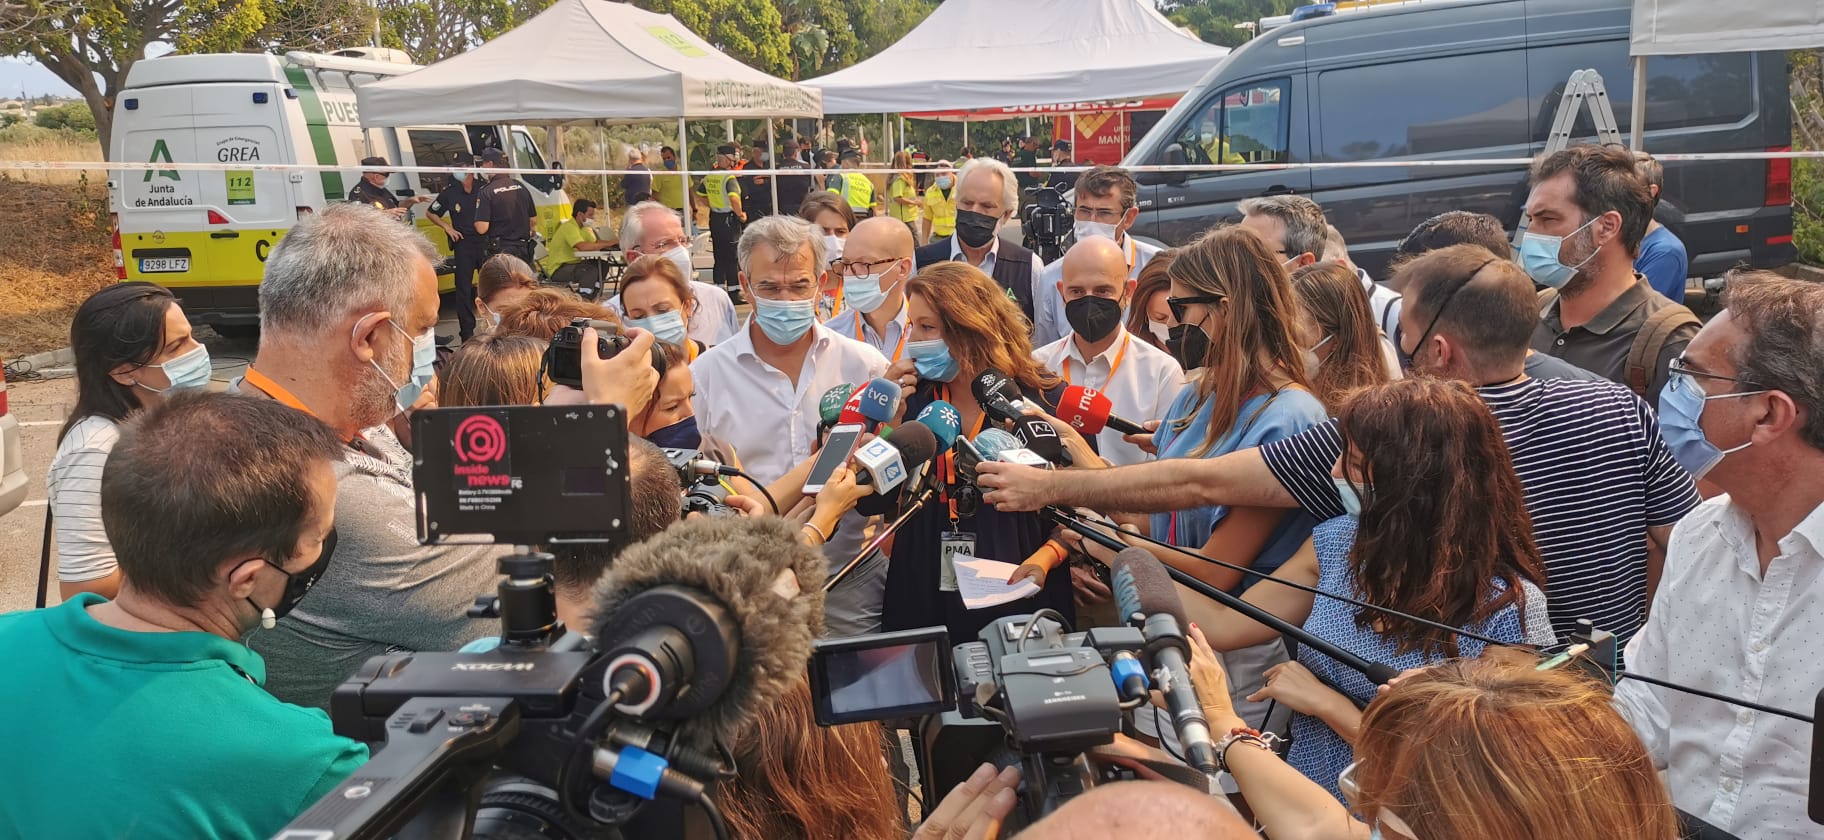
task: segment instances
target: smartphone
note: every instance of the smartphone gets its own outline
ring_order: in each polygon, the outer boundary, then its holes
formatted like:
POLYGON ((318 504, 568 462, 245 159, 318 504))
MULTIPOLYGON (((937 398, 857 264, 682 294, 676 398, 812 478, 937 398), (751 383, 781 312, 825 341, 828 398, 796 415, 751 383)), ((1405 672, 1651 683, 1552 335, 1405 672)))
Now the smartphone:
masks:
POLYGON ((822 491, 824 485, 835 470, 848 462, 865 431, 865 426, 861 424, 844 424, 833 428, 820 451, 803 488, 803 494, 814 495, 822 491))
POLYGON ((966 437, 959 435, 956 439, 954 446, 955 455, 954 460, 954 467, 959 483, 973 484, 976 479, 976 466, 985 459, 975 444, 966 437))

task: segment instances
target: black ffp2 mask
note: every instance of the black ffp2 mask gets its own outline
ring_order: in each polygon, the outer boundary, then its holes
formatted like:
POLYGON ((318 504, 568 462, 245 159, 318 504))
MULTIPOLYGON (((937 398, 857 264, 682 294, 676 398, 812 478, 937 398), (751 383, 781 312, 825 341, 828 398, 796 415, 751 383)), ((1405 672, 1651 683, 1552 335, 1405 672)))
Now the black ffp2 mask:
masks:
POLYGON ((957 210, 954 234, 963 245, 973 248, 981 248, 986 246, 992 241, 995 234, 996 219, 989 215, 967 210, 957 210))
POLYGON ((1088 295, 1065 303, 1066 319, 1074 332, 1086 341, 1097 342, 1105 338, 1121 325, 1122 307, 1118 301, 1092 295, 1088 295))
POLYGON ((1204 366, 1211 343, 1209 337, 1200 326, 1190 324, 1180 324, 1170 328, 1166 342, 1168 350, 1186 371, 1204 366))

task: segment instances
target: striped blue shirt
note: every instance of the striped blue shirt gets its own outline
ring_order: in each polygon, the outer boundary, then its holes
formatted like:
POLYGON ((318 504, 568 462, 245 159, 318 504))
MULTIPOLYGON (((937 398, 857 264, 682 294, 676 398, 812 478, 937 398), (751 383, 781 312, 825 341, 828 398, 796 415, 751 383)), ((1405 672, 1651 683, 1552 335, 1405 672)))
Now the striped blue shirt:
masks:
MULTIPOLYGON (((1674 524, 1701 501, 1690 476, 1671 456, 1648 405, 1624 386, 1609 382, 1530 379, 1478 389, 1503 431, 1533 522, 1535 539, 1547 572, 1547 600, 1554 630, 1561 639, 1576 629, 1576 619, 1587 619, 1625 644, 1644 621, 1647 603, 1647 528, 1674 524)), ((1330 475, 1343 447, 1335 421, 1260 448, 1268 468, 1305 509, 1321 520, 1345 514, 1330 475)))

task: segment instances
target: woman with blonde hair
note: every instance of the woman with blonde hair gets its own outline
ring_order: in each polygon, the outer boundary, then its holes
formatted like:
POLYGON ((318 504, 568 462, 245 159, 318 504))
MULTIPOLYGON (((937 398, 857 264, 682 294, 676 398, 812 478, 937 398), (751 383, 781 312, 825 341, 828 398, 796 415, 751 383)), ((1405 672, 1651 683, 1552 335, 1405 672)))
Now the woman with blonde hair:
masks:
MULTIPOLYGON (((955 407, 963 434, 973 439, 990 422, 972 393, 971 381, 991 368, 1012 379, 1028 401, 1055 413, 1056 400, 1067 383, 1033 359, 1026 322, 1017 305, 985 274, 966 263, 947 261, 926 267, 907 282, 908 336, 904 357, 885 376, 915 388, 903 405, 908 419, 939 399, 955 407)), ((1001 606, 968 610, 955 590, 956 557, 993 560, 1019 565, 1045 542, 1048 530, 1036 513, 1002 512, 984 504, 956 478, 954 456, 946 453, 937 461, 940 493, 901 528, 893 546, 887 579, 882 629, 897 630, 943 624, 957 643, 975 638, 980 630, 997 618, 1052 608, 1072 622, 1075 615, 1070 575, 1050 575, 1039 593, 1001 606)))
POLYGON ((847 237, 857 221, 854 211, 840 194, 827 190, 818 190, 807 195, 799 210, 799 216, 819 229, 824 239, 824 254, 826 263, 820 284, 817 307, 819 321, 826 321, 843 311, 841 272, 829 270, 831 266, 841 260, 847 237))
POLYGON ((1331 413, 1339 408, 1343 395, 1354 389, 1381 384, 1400 378, 1397 357, 1375 323, 1369 300, 1354 272, 1338 263, 1313 263, 1292 273, 1294 287, 1305 309, 1313 335, 1311 349, 1317 363, 1312 375, 1312 387, 1331 413))
POLYGON ((524 261, 510 254, 497 254, 484 262, 477 272, 477 294, 475 305, 478 320, 492 328, 498 327, 503 310, 519 301, 528 292, 539 287, 536 275, 524 261))
POLYGON ((508 335, 525 335, 547 342, 577 317, 605 321, 619 325, 621 318, 607 306, 585 301, 568 290, 553 288, 539 288, 528 291, 516 302, 503 310, 495 332, 508 335))
POLYGON ((887 191, 888 212, 894 218, 907 225, 916 241, 920 241, 920 222, 923 203, 912 168, 912 158, 910 152, 902 149, 894 155, 892 166, 894 172, 889 179, 887 191))
MULTIPOLYGON (((1508 649, 1493 649, 1474 659, 1450 659, 1398 678, 1363 714, 1355 759, 1337 779, 1346 804, 1287 764, 1252 733, 1219 738, 1218 755, 1268 836, 1278 840, 1433 840, 1437 838, 1475 838, 1479 840, 1589 840, 1593 838, 1675 840, 1681 836, 1677 813, 1644 745, 1613 706, 1611 691, 1573 666, 1541 670, 1538 657, 1508 649)), ((1223 672, 1197 630, 1192 630, 1192 677, 1214 733, 1229 733, 1248 726, 1227 706, 1223 672)))
POLYGON ((529 336, 493 332, 466 342, 445 364, 439 375, 439 407, 520 406, 541 404, 550 391, 551 381, 541 375, 541 363, 548 343, 529 336))

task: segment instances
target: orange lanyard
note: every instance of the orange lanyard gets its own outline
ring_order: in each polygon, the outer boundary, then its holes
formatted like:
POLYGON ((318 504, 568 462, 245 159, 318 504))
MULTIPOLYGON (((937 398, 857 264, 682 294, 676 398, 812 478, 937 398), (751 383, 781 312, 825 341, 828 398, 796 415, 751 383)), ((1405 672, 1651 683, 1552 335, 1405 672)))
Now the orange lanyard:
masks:
MULTIPOLYGON (((1125 353, 1132 338, 1131 333, 1123 337, 1121 346, 1114 358, 1107 378, 1104 384, 1104 389, 1113 382, 1115 375, 1124 359, 1125 353)), ((1070 373, 1070 361, 1069 348, 1067 345, 1061 365, 1066 382, 1075 385, 1070 373)), ((1086 376, 1088 372, 1089 363, 1086 362, 1086 376)))
POLYGON ((687 358, 687 363, 695 361, 698 356, 698 342, 692 339, 686 338, 685 347, 687 358))
MULTIPOLYGON (((905 346, 910 325, 902 325, 902 333, 897 347, 889 359, 890 363, 896 363, 900 358, 905 346)), ((857 312, 856 323, 856 340, 866 343, 864 335, 864 325, 865 317, 863 313, 857 312)), ((902 311, 904 304, 902 302, 902 311)))
MULTIPOLYGON (((947 488, 955 483, 956 477, 954 461, 956 452, 952 449, 944 453, 940 461, 940 473, 944 482, 946 501, 948 505, 953 529, 959 518, 957 511, 955 500, 949 496, 947 488)), ((986 417, 985 412, 979 412, 973 428, 966 436, 971 439, 979 435, 984 426, 986 417)), ((950 391, 948 385, 940 385, 936 392, 939 400, 949 402, 950 391)))
MULTIPOLYGON (((293 394, 275 381, 249 366, 246 370, 243 378, 245 382, 252 385, 276 401, 289 407, 321 420, 318 416, 293 394)), ((366 452, 358 434, 352 438, 343 440, 343 443, 359 452, 366 452)))

